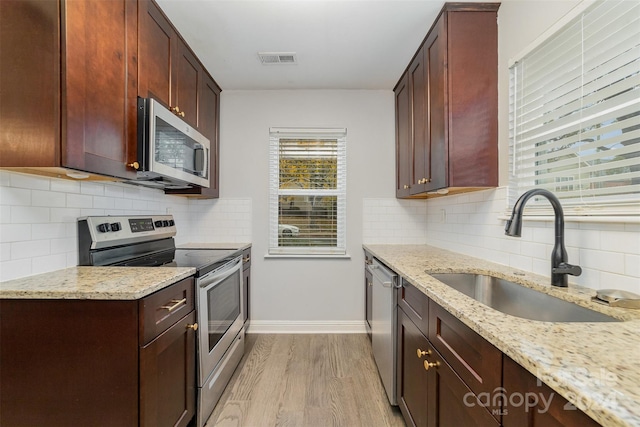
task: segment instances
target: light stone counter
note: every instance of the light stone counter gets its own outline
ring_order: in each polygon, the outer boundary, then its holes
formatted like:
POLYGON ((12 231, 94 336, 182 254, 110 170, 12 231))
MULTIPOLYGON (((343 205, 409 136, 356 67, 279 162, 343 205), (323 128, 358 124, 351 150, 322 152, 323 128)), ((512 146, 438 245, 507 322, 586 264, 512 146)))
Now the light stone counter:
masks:
POLYGON ((368 251, 503 352, 536 376, 603 426, 640 426, 640 310, 611 308, 589 301, 596 291, 571 285, 567 288, 550 287, 548 278, 464 255, 424 245, 363 245, 368 251), (430 276, 429 273, 459 273, 488 274, 506 279, 624 320, 624 322, 578 323, 557 323, 528 320, 501 313, 451 288, 430 276))
POLYGON ((110 267, 80 266, 4 282, 0 282, 0 299, 81 299, 104 300, 136 300, 168 286, 182 279, 195 274, 195 268, 179 267, 110 267))

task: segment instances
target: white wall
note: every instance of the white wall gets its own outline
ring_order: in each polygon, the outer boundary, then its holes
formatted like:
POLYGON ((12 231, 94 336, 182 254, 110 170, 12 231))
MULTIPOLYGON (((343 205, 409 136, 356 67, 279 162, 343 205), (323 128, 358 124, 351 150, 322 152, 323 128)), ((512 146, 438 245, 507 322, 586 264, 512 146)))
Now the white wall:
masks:
POLYGON ((362 265, 363 267, 362 238, 363 199, 375 197, 390 198, 394 196, 395 168, 393 91, 318 91, 223 91, 221 98, 221 194, 252 198, 253 205, 251 318, 253 330, 361 330, 364 313, 362 265), (347 249, 350 259, 265 259, 268 247, 268 155, 270 127, 347 127, 347 249))

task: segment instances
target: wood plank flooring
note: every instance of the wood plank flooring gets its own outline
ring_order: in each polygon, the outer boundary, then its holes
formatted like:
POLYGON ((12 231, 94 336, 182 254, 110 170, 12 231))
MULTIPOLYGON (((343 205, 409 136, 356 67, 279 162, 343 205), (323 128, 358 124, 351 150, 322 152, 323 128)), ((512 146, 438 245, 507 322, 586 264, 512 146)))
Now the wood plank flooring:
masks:
POLYGON ((373 359, 370 342, 365 334, 295 334, 287 335, 247 334, 245 355, 205 427, 263 427, 280 426, 303 427, 405 427, 400 411, 389 404, 373 359))

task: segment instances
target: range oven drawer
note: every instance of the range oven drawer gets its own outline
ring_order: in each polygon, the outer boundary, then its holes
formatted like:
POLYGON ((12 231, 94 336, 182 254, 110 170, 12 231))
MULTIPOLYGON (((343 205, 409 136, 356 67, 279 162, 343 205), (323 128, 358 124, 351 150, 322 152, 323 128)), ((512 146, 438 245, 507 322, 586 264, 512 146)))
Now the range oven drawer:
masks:
POLYGON ((194 277, 189 277, 173 285, 147 296, 139 301, 139 307, 141 323, 140 345, 145 345, 151 341, 183 317, 195 309, 194 282, 194 277))

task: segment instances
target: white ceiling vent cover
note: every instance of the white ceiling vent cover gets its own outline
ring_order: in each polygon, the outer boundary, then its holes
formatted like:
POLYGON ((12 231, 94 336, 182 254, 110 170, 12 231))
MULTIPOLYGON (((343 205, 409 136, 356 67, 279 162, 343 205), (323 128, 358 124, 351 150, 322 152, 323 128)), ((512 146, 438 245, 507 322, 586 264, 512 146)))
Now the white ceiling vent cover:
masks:
POLYGON ((281 64, 297 64, 297 57, 296 53, 292 52, 258 52, 258 55, 262 64, 264 65, 281 64))

